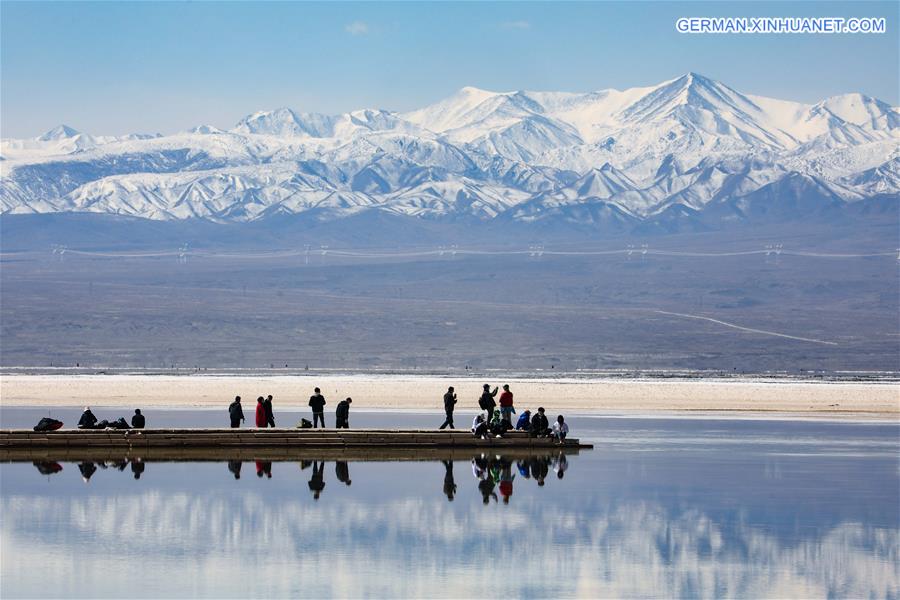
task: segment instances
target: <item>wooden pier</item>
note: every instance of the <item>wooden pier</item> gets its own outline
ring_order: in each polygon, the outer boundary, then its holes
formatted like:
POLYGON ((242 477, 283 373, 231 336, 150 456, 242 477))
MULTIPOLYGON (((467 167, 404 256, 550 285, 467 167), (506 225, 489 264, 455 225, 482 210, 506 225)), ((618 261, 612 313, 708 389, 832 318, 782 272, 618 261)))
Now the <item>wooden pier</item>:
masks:
POLYGON ((183 459, 210 460, 223 455, 266 457, 289 459, 311 454, 350 457, 382 456, 382 460, 402 460, 419 456, 424 458, 452 454, 470 454, 480 451, 520 455, 561 451, 569 452, 593 447, 571 437, 561 445, 549 438, 533 438, 522 432, 509 432, 502 438, 477 439, 467 430, 302 429, 273 428, 269 429, 234 429, 59 430, 50 432, 36 432, 29 430, 0 430, 0 461, 19 460, 33 460, 37 457, 63 457, 86 454, 110 455, 120 453, 183 459))

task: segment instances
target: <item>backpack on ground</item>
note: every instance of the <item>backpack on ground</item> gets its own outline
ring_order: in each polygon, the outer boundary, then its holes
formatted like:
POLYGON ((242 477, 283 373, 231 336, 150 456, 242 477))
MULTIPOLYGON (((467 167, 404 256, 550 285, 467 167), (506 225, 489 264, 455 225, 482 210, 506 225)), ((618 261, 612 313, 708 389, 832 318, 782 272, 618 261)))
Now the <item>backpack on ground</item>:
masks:
POLYGON ((63 422, 49 417, 44 417, 46 418, 41 418, 37 425, 33 427, 34 432, 39 432, 54 431, 59 429, 63 426, 63 422))

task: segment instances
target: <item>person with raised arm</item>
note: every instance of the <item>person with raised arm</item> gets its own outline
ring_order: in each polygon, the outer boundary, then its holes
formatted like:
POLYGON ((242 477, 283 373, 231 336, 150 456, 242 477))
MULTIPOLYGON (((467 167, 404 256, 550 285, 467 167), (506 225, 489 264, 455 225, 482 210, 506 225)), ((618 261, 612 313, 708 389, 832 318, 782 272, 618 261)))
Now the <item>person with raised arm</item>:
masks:
POLYGON ((439 429, 444 430, 448 425, 450 429, 454 429, 453 416, 454 409, 457 402, 457 396, 454 392, 454 387, 450 386, 443 397, 443 401, 445 412, 445 420, 439 429))
POLYGON ((489 384, 483 384, 483 392, 479 399, 479 407, 486 412, 485 422, 489 422, 491 420, 496 403, 494 399, 498 392, 498 388, 496 386, 491 392, 489 384))

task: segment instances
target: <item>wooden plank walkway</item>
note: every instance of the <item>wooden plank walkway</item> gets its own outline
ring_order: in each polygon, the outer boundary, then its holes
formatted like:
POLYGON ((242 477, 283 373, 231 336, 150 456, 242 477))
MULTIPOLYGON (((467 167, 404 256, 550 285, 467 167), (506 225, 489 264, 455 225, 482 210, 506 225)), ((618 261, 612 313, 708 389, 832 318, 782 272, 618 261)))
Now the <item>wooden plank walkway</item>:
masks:
POLYGON ((197 450, 215 453, 250 452, 255 458, 267 453, 288 458, 297 457, 301 451, 318 452, 331 451, 337 454, 357 453, 363 455, 384 452, 388 456, 416 455, 422 452, 456 450, 462 451, 485 450, 507 453, 511 451, 539 451, 574 450, 593 447, 574 438, 567 439, 562 446, 547 438, 532 438, 522 432, 508 432, 503 438, 477 439, 467 430, 303 429, 272 428, 268 429, 225 429, 61 430, 50 432, 35 432, 31 430, 0 430, 0 460, 24 460, 47 451, 62 454, 72 454, 76 451, 97 450, 157 451, 174 451, 197 450))

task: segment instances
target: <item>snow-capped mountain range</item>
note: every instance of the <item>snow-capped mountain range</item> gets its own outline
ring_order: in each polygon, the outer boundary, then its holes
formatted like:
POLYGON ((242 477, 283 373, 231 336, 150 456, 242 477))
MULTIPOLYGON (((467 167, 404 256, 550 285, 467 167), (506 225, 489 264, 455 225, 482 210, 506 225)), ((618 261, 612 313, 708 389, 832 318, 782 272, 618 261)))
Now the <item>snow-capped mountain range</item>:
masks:
POLYGON ((4 214, 79 212, 119 214, 158 220, 204 219, 219 222, 240 222, 303 213, 320 220, 333 220, 371 210, 435 220, 453 219, 532 223, 561 221, 586 226, 624 227, 643 222, 735 221, 760 213, 797 217, 821 207, 842 207, 873 198, 900 199, 900 111, 882 101, 855 93, 837 96, 812 105, 743 94, 721 83, 692 73, 649 87, 581 93, 543 92, 492 92, 468 87, 431 106, 405 113, 371 109, 336 115, 304 113, 285 108, 251 114, 227 132, 206 124, 174 135, 91 136, 62 125, 34 139, 2 139, 0 210, 4 214))

